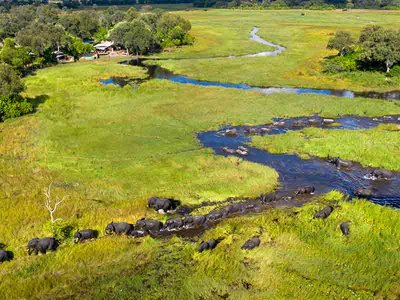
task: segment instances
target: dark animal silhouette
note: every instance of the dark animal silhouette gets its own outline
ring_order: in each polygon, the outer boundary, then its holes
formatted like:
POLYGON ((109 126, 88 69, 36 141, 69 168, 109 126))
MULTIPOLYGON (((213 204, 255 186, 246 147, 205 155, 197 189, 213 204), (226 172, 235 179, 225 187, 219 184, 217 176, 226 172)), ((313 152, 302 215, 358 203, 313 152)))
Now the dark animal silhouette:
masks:
POLYGON ((251 250, 259 246, 261 242, 260 238, 258 237, 254 237, 248 240, 242 245, 241 249, 246 250, 251 250))
POLYGON ((39 252, 45 255, 47 251, 54 251, 58 248, 59 244, 57 240, 56 239, 52 237, 47 237, 49 238, 45 238, 39 239, 40 238, 35 238, 29 241, 27 247, 28 254, 31 255, 33 251, 34 255, 38 255, 39 252))
POLYGON ((155 220, 147 220, 143 218, 144 219, 141 219, 136 222, 135 229, 139 229, 151 232, 152 233, 154 233, 160 231, 163 227, 163 223, 159 221, 155 220))
POLYGON ((373 196, 375 191, 372 187, 368 187, 366 188, 362 187, 360 188, 359 188, 355 191, 354 192, 355 196, 364 198, 368 198, 367 199, 373 196))
POLYGON ((86 240, 94 239, 98 237, 98 231, 96 230, 88 229, 84 229, 86 230, 81 230, 75 233, 74 238, 74 242, 76 243, 80 242, 80 243, 85 241, 86 240))
POLYGON ((129 234, 129 236, 136 238, 142 237, 146 237, 144 236, 148 235, 148 231, 144 230, 132 230, 129 234))
POLYGON ((130 232, 134 230, 134 228, 133 224, 122 222, 116 223, 112 222, 106 226, 105 231, 107 235, 110 235, 114 233, 117 234, 122 234, 129 235, 130 232))
POLYGON ((322 219, 326 219, 332 213, 334 209, 332 206, 326 206, 321 210, 315 213, 313 217, 314 219, 318 218, 322 219))
POLYGON ((371 172, 368 176, 370 179, 377 180, 388 180, 392 178, 393 177, 393 173, 387 170, 382 170, 378 169, 380 170, 375 170, 371 172))
POLYGON ((163 198, 153 197, 152 197, 148 199, 148 207, 151 208, 155 209, 157 211, 162 211, 165 213, 169 211, 174 211, 181 203, 179 200, 163 198))
POLYGON ((186 228, 198 227, 203 225, 206 221, 206 217, 202 215, 196 215, 194 216, 188 215, 186 216, 185 216, 183 221, 186 228))
POLYGON ((347 169, 352 167, 353 163, 351 161, 345 160, 338 158, 331 158, 333 159, 328 158, 328 161, 336 166, 336 168, 341 169, 347 169))
POLYGON ((200 253, 206 250, 211 250, 215 248, 217 246, 218 242, 218 241, 214 239, 211 239, 207 241, 208 242, 202 241, 200 244, 198 248, 198 252, 200 252, 200 253))
POLYGON ((349 222, 344 222, 340 224, 340 229, 343 234, 343 235, 348 236, 350 233, 350 229, 349 222))
POLYGON ((169 231, 173 230, 177 230, 181 229, 184 225, 183 219, 181 218, 174 218, 176 219, 171 219, 167 220, 165 224, 164 225, 163 229, 165 230, 169 230, 169 231))
POLYGON ((313 194, 315 191, 315 187, 313 186, 305 186, 300 188, 296 191, 296 195, 300 195, 313 194))
POLYGON ((11 251, 1 250, 0 251, 0 264, 7 261, 11 261, 13 258, 13 253, 11 251))

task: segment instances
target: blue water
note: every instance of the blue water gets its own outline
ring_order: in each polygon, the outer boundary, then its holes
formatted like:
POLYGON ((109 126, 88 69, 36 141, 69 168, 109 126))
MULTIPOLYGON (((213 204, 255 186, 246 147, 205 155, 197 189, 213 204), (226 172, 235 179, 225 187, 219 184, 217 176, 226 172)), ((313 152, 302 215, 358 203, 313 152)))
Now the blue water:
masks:
MULTIPOLYGON (((354 191, 360 188, 372 187, 376 190, 370 200, 378 204, 391 206, 400 208, 400 174, 395 172, 390 180, 372 180, 365 177, 374 169, 369 167, 364 167, 356 163, 349 169, 338 169, 326 160, 317 158, 303 159, 294 154, 274 154, 247 145, 251 140, 251 136, 246 136, 245 131, 248 127, 235 127, 238 133, 237 137, 231 137, 224 135, 224 130, 199 133, 198 138, 204 146, 212 149, 216 154, 225 156, 232 155, 224 152, 222 148, 236 149, 240 146, 248 147, 249 151, 248 155, 242 156, 234 154, 242 159, 271 167, 279 173, 279 187, 277 191, 277 195, 293 195, 298 188, 307 185, 316 187, 316 194, 322 194, 333 190, 337 190, 354 197, 354 191)), ((326 125, 321 121, 316 127, 333 130, 342 129, 355 130, 372 128, 385 123, 400 124, 400 116, 389 116, 385 118, 374 118, 346 116, 333 120, 341 125, 334 126, 326 125)), ((308 126, 306 121, 311 118, 294 118, 290 119, 276 120, 285 124, 279 126, 271 124, 250 127, 256 129, 267 128, 271 131, 261 134, 270 135, 283 134, 289 130, 301 130, 308 126), (304 126, 295 126, 295 121, 304 121, 304 126)), ((321 118, 313 117, 313 119, 322 120, 321 118)))

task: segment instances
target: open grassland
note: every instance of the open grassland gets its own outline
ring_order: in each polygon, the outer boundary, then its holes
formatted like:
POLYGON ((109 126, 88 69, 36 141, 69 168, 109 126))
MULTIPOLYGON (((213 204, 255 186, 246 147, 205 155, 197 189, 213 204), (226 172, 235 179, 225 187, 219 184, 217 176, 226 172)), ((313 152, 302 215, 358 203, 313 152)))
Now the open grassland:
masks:
POLYGON ((282 135, 259 137, 255 137, 252 142, 252 145, 273 153, 295 153, 304 157, 311 156, 315 156, 324 158, 331 157, 339 157, 350 160, 360 162, 362 165, 399 171, 400 169, 400 162, 398 158, 400 155, 400 127, 397 125, 381 125, 374 129, 360 130, 330 130, 314 128, 309 128, 299 131, 291 131, 282 135))
POLYGON ((373 72, 356 72, 349 74, 339 74, 334 76, 321 73, 320 61, 326 56, 335 55, 335 51, 326 50, 326 46, 329 39, 337 30, 345 30, 351 32, 354 38, 358 38, 359 33, 364 26, 373 24, 394 28, 400 28, 400 11, 306 11, 302 10, 272 11, 213 10, 205 12, 199 11, 182 12, 192 23, 192 33, 196 39, 196 43, 191 47, 186 47, 172 53, 163 54, 162 57, 196 58, 194 60, 162 61, 162 65, 180 74, 184 74, 198 79, 236 83, 246 83, 259 86, 277 86, 350 89, 358 91, 369 90, 391 90, 399 88, 400 79, 387 79, 383 73, 373 72), (225 56, 254 53, 267 50, 269 48, 249 40, 249 32, 255 25, 260 28, 259 35, 267 40, 286 47, 287 51, 276 57, 267 57, 234 59, 228 58, 198 60, 199 57, 225 56))
MULTIPOLYGON (((270 210, 257 215, 227 219, 201 237, 189 239, 175 237, 164 239, 147 238, 135 240, 122 237, 105 237, 89 243, 74 246, 69 239, 53 254, 29 258, 24 251, 28 239, 50 235, 45 225, 49 218, 43 206, 43 189, 54 181, 54 195, 68 196, 55 215, 75 229, 91 228, 100 230, 102 236, 105 225, 112 220, 134 222, 143 216, 165 220, 166 216, 157 215, 145 207, 146 199, 154 195, 179 198, 186 204, 197 204, 205 200, 223 200, 228 197, 250 197, 273 190, 279 179, 274 169, 236 159, 216 156, 208 149, 203 149, 196 138, 198 132, 218 128, 227 124, 260 124, 269 122, 276 117, 310 116, 316 113, 328 117, 343 115, 380 116, 400 113, 400 106, 395 102, 361 99, 344 99, 314 95, 292 95, 278 94, 265 96, 252 92, 181 85, 162 80, 150 80, 136 89, 102 86, 97 80, 114 76, 145 77, 144 69, 119 65, 115 59, 64 65, 41 70, 26 79, 27 94, 38 106, 34 114, 0 124, 0 241, 16 254, 15 261, 0 265, 0 299, 292 299, 370 299, 374 297, 393 300, 400 296, 399 211, 363 201, 348 202, 338 193, 332 192, 301 208, 270 210), (327 221, 312 220, 313 213, 328 203, 339 206, 327 221), (224 238, 215 250, 200 254, 196 252, 199 241, 210 238, 224 238), (262 246, 252 252, 240 251, 240 246, 253 235, 261 235, 262 246), (351 220, 351 236, 343 238, 338 228, 340 222, 351 220)), ((382 126, 375 130, 354 132, 352 137, 342 141, 351 145, 350 140, 358 138, 361 146, 383 152, 382 156, 371 157, 364 155, 365 165, 392 157, 392 165, 399 166, 399 156, 388 153, 395 150, 399 131, 394 127, 382 126), (367 143, 368 136, 373 144, 367 143)), ((232 64, 243 59, 229 61, 225 74, 236 73, 232 64)), ((245 25, 235 44, 247 36, 249 28, 245 25)), ((254 71, 252 79, 269 83, 254 71)), ((203 12, 224 17, 227 11, 203 12)), ((348 149, 338 147, 338 156, 344 156, 348 149)), ((206 61, 192 60, 192 69, 206 61)), ((206 46, 201 51, 214 51, 206 46)), ((327 145, 338 146, 327 140, 327 145)), ((254 12, 256 18, 262 12, 254 12)))
POLYGON ((364 201, 346 202, 339 193, 334 192, 302 208, 289 210, 274 210, 258 215, 228 219, 217 227, 208 231, 203 238, 224 237, 222 241, 213 252, 197 253, 198 239, 187 240, 177 237, 166 240, 154 240, 150 238, 135 241, 122 237, 103 238, 98 241, 75 246, 69 245, 52 254, 35 258, 22 258, 1 267, 0 295, 5 299, 21 298, 54 299, 62 298, 111 299, 214 299, 222 298, 235 299, 372 299, 396 299, 400 292, 399 280, 400 260, 399 252, 400 224, 397 211, 364 201), (255 234, 262 238, 262 246, 250 252, 239 250, 244 241, 255 234), (328 220, 311 220, 313 213, 327 204, 337 207, 328 220), (342 237, 338 227, 340 222, 351 220, 351 234, 349 238, 342 237))

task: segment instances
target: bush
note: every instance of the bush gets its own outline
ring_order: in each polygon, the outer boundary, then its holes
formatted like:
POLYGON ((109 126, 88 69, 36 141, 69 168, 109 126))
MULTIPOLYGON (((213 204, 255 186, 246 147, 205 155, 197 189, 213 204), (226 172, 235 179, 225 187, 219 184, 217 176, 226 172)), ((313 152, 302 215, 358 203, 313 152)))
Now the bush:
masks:
POLYGON ((393 66, 388 75, 390 77, 396 77, 400 78, 400 65, 396 65, 394 66, 393 66))
POLYGON ((323 71, 327 73, 333 73, 348 72, 355 71, 358 69, 358 65, 356 55, 352 54, 344 56, 337 56, 323 61, 323 71))
POLYGON ((73 238, 74 232, 75 227, 72 225, 63 221, 60 221, 53 223, 49 221, 43 225, 43 230, 48 234, 52 235, 52 237, 53 237, 60 242, 73 238))
POLYGON ((12 118, 18 117, 28 113, 32 112, 33 110, 32 104, 26 101, 22 96, 18 95, 13 95, 11 96, 4 96, 0 97, 0 117, 3 121, 7 119, 12 118))

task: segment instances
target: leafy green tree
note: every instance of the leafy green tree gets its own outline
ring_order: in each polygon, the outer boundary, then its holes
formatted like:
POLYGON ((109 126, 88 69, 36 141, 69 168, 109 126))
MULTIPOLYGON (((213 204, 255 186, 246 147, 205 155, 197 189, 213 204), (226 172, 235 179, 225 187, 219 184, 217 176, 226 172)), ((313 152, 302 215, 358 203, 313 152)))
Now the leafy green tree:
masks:
POLYGON ((105 29, 110 29, 118 23, 124 20, 125 18, 125 13, 119 9, 115 6, 111 7, 101 13, 100 18, 100 22, 101 26, 107 28, 105 29))
POLYGON ((10 66, 6 64, 0 64, 0 119, 4 120, 10 118, 17 117, 32 111, 32 105, 25 100, 20 94, 25 89, 25 85, 23 83, 15 70, 10 66))
POLYGON ((94 34, 98 31, 100 27, 100 23, 98 14, 94 11, 80 11, 63 15, 60 19, 60 22, 65 29, 65 30, 74 35, 84 39, 92 38, 94 34))
POLYGON ((340 56, 343 56, 350 51, 353 46, 355 41, 354 40, 351 36, 350 33, 342 31, 337 31, 339 32, 336 32, 334 37, 329 40, 328 43, 327 48, 330 49, 334 49, 338 51, 340 56))
POLYGON ((84 43, 80 38, 72 36, 68 36, 68 44, 66 47, 66 53, 73 56, 75 60, 79 59, 80 56, 84 54, 89 53, 94 50, 94 47, 90 44, 84 43))
POLYGON ((126 13, 125 18, 126 21, 130 22, 138 18, 139 18, 140 15, 136 8, 132 7, 130 7, 126 13))
POLYGON ((371 62, 375 62, 380 64, 384 64, 386 68, 386 72, 389 73, 392 66, 396 63, 400 61, 400 32, 392 29, 376 28, 367 28, 362 34, 360 38, 362 50, 361 52, 360 59, 366 61, 371 62), (365 33, 368 32, 368 35, 365 33))
POLYGON ((33 51, 39 55, 43 56, 46 51, 53 51, 65 45, 67 41, 66 38, 66 34, 64 30, 61 26, 54 26, 37 22, 33 22, 27 27, 19 32, 16 37, 16 42, 21 45, 29 48, 33 51))
POLYGON ((161 45, 164 47, 178 46, 192 43, 192 39, 188 33, 191 29, 191 25, 189 21, 185 19, 178 15, 167 13, 169 14, 163 14, 159 19, 157 23, 157 35, 161 42, 161 45))
POLYGON ((17 47, 13 39, 7 38, 4 42, 3 48, 1 50, 0 55, 0 59, 4 62, 14 67, 19 70, 21 70, 33 62, 33 56, 29 54, 30 50, 26 47, 17 47))
POLYGON ((149 27, 146 23, 140 20, 135 20, 132 22, 121 22, 112 30, 110 34, 110 38, 116 43, 123 46, 131 52, 136 53, 135 55, 144 54, 150 51, 155 45, 155 41, 154 36, 149 27))
POLYGON ((0 96, 7 97, 17 95, 24 91, 25 90, 25 86, 18 74, 12 67, 8 65, 3 63, 4 64, 0 64, 0 96))
POLYGON ((94 34, 94 41, 95 43, 99 43, 103 41, 107 40, 108 36, 108 30, 106 28, 102 27, 100 27, 98 31, 94 34))

